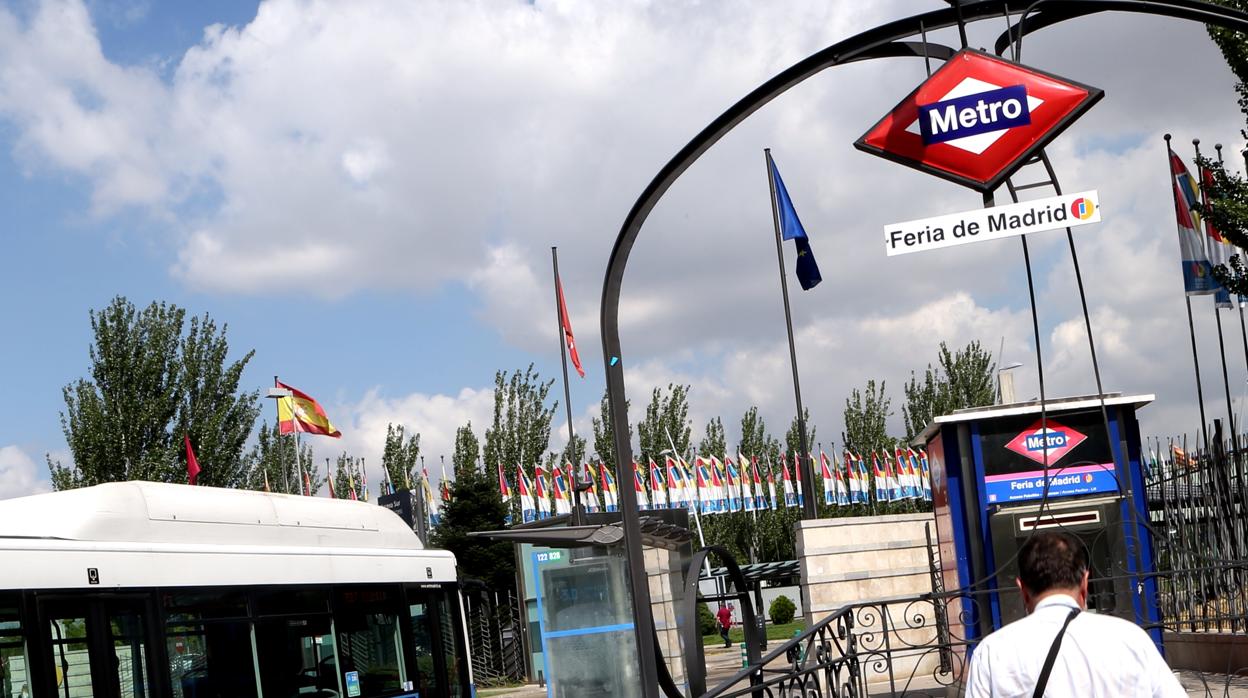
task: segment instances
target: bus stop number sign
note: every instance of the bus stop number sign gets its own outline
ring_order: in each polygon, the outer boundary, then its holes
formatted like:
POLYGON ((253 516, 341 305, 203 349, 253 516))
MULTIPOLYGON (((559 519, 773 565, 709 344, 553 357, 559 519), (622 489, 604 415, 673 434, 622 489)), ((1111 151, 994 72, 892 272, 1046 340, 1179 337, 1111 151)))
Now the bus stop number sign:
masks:
POLYGON ((857 141, 856 148, 987 193, 992 191, 1103 96, 1104 91, 1019 65, 977 50, 965 49, 957 53, 857 141))

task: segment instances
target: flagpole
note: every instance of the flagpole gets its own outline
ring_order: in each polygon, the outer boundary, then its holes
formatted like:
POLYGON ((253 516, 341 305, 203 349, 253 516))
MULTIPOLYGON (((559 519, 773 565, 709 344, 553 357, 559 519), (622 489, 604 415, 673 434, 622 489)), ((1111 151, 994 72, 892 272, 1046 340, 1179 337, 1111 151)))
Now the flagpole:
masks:
MULTIPOLYGON (((277 409, 278 436, 279 446, 277 449, 278 456, 278 465, 282 468, 284 493, 290 494, 289 479, 289 473, 285 467, 281 464, 280 449, 280 397, 274 402, 277 409)), ((279 383, 278 376, 274 375, 274 388, 279 388, 279 383)), ((293 418, 292 423, 293 426, 293 418)))
POLYGON ((575 449, 575 442, 567 362, 567 351, 562 309, 567 302, 561 303, 562 297, 557 255, 557 246, 551 246, 555 295, 555 307, 557 327, 557 337, 559 341, 567 418, 568 432, 568 449, 572 460, 577 462, 573 463, 573 480, 570 484, 572 491, 572 504, 571 525, 578 526, 582 524, 582 506, 579 486, 581 465, 575 449))
MULTIPOLYGON (((1201 424, 1202 438, 1207 449, 1208 447, 1208 437, 1203 399, 1203 388, 1201 384, 1200 373, 1193 319, 1191 308, 1190 297, 1186 292, 1186 287, 1184 294, 1192 351, 1201 424)), ((1172 193, 1175 183, 1171 160, 1173 152, 1170 146, 1171 135, 1167 133, 1163 136, 1167 146, 1167 170, 1170 174, 1172 193)))
MULTIPOLYGON (((797 363, 786 274, 785 273, 780 225, 777 207, 775 179, 773 174, 774 166, 769 148, 764 148, 770 194, 777 255, 791 362, 799 433, 799 445, 802 452, 808 452, 807 436, 797 363)), ((803 508, 803 517, 812 520, 818 517, 815 507, 813 484, 813 472, 799 455, 799 466, 807 472, 802 482, 803 508)))
MULTIPOLYGON (((1214 311, 1219 342, 1219 346, 1229 428, 1233 449, 1238 450, 1238 440, 1235 433, 1235 424, 1226 358, 1225 344, 1216 293, 1214 299, 1214 311)), ((1201 197, 1202 203, 1207 205, 1208 201, 1207 193, 1204 188, 1204 168, 1200 166, 1199 161, 1201 155, 1199 146, 1200 140, 1196 138, 1192 140, 1197 160, 1198 178, 1201 184, 1201 197)), ((1212 225, 1207 216, 1202 216, 1204 239, 1207 249, 1214 241, 1210 231, 1212 225)), ((1221 250, 1217 258, 1221 260, 1221 250)), ((1211 256, 1211 264, 1214 263, 1211 256)))

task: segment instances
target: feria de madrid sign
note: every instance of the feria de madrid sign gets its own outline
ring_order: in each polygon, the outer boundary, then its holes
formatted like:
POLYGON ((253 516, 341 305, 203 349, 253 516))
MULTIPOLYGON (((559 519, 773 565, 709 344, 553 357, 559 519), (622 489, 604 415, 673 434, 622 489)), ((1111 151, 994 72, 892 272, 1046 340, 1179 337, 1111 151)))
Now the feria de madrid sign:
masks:
MULTIPOLYGON (((1103 96, 1103 91, 973 50, 964 48, 949 60, 854 143, 859 149, 983 192, 992 192, 1103 96)), ((953 214, 885 226, 886 251, 890 256, 994 238, 1099 222, 1100 204, 1095 190, 990 209, 953 214)))

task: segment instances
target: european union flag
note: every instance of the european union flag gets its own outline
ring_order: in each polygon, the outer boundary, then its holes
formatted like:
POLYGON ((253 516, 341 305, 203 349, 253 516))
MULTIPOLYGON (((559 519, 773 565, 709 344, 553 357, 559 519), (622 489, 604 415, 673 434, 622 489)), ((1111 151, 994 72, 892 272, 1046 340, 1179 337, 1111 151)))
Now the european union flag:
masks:
POLYGON ((809 290, 821 282, 822 278, 809 243, 808 237, 800 220, 774 161, 769 156, 770 170, 776 197, 777 212, 783 240, 794 240, 797 253, 796 275, 803 290, 809 290))

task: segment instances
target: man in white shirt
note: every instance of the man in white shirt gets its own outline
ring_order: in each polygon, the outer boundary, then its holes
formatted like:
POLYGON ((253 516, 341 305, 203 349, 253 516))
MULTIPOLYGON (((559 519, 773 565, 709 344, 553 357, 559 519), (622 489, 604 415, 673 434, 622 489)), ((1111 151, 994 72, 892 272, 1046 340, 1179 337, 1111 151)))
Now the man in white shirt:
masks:
POLYGON ((1146 632, 1125 619, 1085 612, 1088 591, 1089 567, 1085 545, 1069 532, 1046 531, 1033 534, 1020 548, 1018 586, 1029 615, 987 636, 973 651, 967 682, 966 698, 1025 698, 1029 696, 1070 697, 1108 697, 1133 696, 1179 697, 1187 695, 1146 632), (1048 658, 1062 627, 1066 626, 1042 691, 1036 692, 1048 658))

